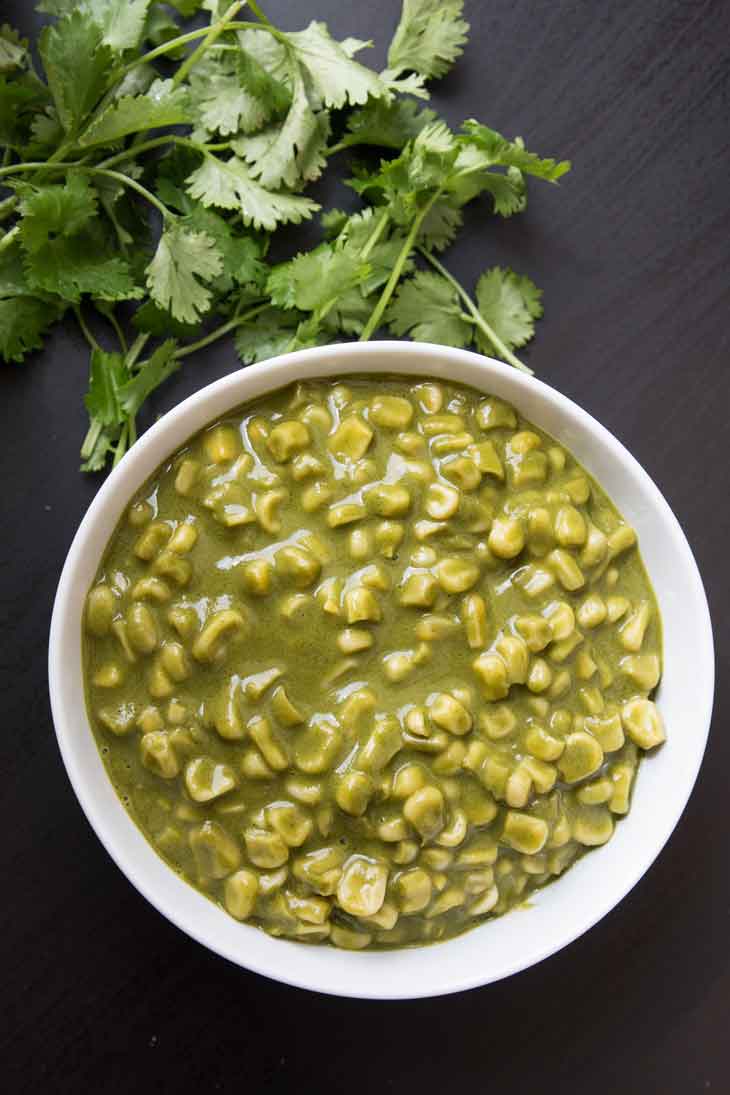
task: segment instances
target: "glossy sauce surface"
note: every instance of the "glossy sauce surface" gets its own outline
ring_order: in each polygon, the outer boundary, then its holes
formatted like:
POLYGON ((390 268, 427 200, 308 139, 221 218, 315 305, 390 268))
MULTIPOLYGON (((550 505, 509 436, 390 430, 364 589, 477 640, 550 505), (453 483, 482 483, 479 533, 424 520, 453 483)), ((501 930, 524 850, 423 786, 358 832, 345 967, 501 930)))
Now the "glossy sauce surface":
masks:
POLYGON ((661 674, 661 630, 658 610, 632 531, 601 489, 564 449, 502 402, 456 384, 373 376, 309 383, 264 397, 203 431, 159 469, 131 504, 109 545, 88 600, 83 642, 89 713, 110 776, 132 817, 160 854, 189 881, 240 919, 249 919, 276 935, 355 948, 423 943, 449 937, 507 910, 559 875, 585 850, 606 842, 629 805, 640 750, 660 745, 665 733, 651 697, 661 674))

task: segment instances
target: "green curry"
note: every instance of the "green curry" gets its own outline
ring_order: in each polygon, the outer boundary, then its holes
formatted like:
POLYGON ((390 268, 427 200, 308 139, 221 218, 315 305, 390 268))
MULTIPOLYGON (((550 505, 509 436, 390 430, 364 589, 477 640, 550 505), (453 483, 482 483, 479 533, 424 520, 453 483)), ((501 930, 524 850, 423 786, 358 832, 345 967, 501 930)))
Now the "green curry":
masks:
POLYGON ((425 943, 451 936, 524 902, 532 891, 559 876, 585 850, 605 843, 629 807, 639 754, 664 740, 661 718, 651 698, 661 670, 661 618, 630 526, 570 454, 503 402, 456 384, 395 377, 352 377, 346 384, 316 380, 263 397, 203 431, 159 469, 134 500, 112 538, 87 601, 84 654, 89 714, 108 772, 127 809, 150 843, 183 877, 240 920, 250 920, 274 935, 357 948, 425 943))

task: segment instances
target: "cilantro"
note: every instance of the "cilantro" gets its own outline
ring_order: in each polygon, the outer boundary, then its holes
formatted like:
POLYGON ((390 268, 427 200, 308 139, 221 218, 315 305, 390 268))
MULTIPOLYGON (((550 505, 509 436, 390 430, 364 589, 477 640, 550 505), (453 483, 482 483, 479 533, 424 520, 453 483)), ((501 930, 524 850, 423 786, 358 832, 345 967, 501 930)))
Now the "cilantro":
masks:
POLYGON ((238 354, 244 364, 250 364, 286 352, 294 336, 298 321, 294 313, 282 311, 276 308, 269 308, 255 319, 255 323, 240 326, 235 336, 235 343, 238 354))
POLYGON ((104 301, 141 299, 143 291, 136 283, 129 263, 121 257, 104 257, 98 250, 99 242, 95 235, 80 234, 70 239, 60 238, 41 247, 31 255, 27 256, 25 266, 30 286, 34 289, 54 294, 71 303, 78 302, 84 294, 90 294, 104 301))
POLYGON ((283 184, 293 188, 305 181, 312 181, 319 177, 325 165, 325 151, 330 130, 329 119, 326 112, 315 113, 307 96, 301 76, 297 76, 293 89, 291 105, 282 124, 262 132, 244 141, 232 143, 232 148, 252 166, 252 173, 265 188, 276 188, 283 184))
MULTIPOLYGON (((481 276, 476 288, 476 301, 481 315, 500 339, 510 350, 524 346, 533 336, 535 319, 542 317, 543 310, 540 300, 542 293, 528 277, 517 275, 512 270, 495 267, 481 276)), ((478 340, 486 352, 494 353, 497 348, 489 338, 480 331, 478 340)))
POLYGON ((483 152, 491 164, 498 164, 509 168, 513 168, 551 182, 556 182, 570 170, 570 163, 566 161, 557 162, 553 159, 542 159, 525 148, 523 140, 518 136, 513 142, 508 140, 494 130, 471 119, 465 122, 463 126, 467 141, 483 152))
POLYGON ((135 416, 151 393, 180 367, 180 361, 175 357, 176 341, 170 339, 162 343, 147 361, 137 368, 118 389, 118 401, 120 410, 127 416, 135 416))
POLYGON ((313 214, 319 207, 309 199, 283 192, 274 192, 266 189, 252 178, 247 166, 235 156, 226 162, 210 154, 206 154, 200 167, 190 175, 187 181, 187 189, 191 196, 201 201, 203 205, 239 210, 245 224, 272 231, 278 223, 287 222, 297 223, 313 214))
POLYGON ((130 134, 155 128, 181 124, 191 120, 186 101, 187 97, 183 91, 170 88, 170 81, 156 81, 145 95, 124 96, 109 106, 86 130, 79 140, 79 146, 84 148, 96 145, 109 145, 130 134))
POLYGON ((268 21, 256 3, 232 0, 41 0, 37 9, 52 17, 32 47, 12 28, 0 25, 0 358, 17 364, 42 345, 47 332, 68 311, 74 314, 91 351, 86 403, 90 427, 81 449, 84 469, 99 470, 133 444, 149 398, 193 353, 230 334, 243 363, 341 338, 369 339, 385 323, 395 335, 476 348, 525 369, 514 353, 533 337, 542 295, 529 279, 499 266, 483 273, 472 297, 439 258, 460 233, 467 203, 507 218, 524 210, 530 178, 556 183, 569 170, 569 163, 539 156, 472 118, 455 131, 417 99, 428 99, 427 82, 444 75, 463 51, 468 30, 461 0, 404 0, 383 72, 366 64, 368 42, 350 36, 339 40, 315 17, 301 29, 279 28, 268 21), (295 252, 276 242, 267 258, 273 232, 311 220, 320 207, 305 190, 334 163, 336 152, 367 147, 381 149, 384 159, 351 164, 348 183, 358 197, 354 211, 327 208, 321 215, 322 238, 295 252), (32 64, 34 49, 43 65, 39 74, 32 64))
POLYGON ((407 142, 418 135, 425 126, 436 120, 436 115, 432 110, 419 108, 411 99, 395 99, 388 101, 381 99, 369 100, 365 107, 353 112, 347 120, 347 133, 340 142, 339 147, 344 148, 361 144, 392 148, 400 151, 407 142))
POLYGON ((102 351, 98 346, 91 350, 89 384, 84 400, 89 417, 89 430, 81 450, 82 470, 93 471, 102 470, 109 453, 113 451, 116 464, 136 435, 136 417, 147 398, 180 366, 176 341, 170 339, 161 344, 147 361, 138 362, 135 356, 136 348, 142 346, 146 336, 142 336, 136 345, 126 354, 102 351))
POLYGON ((207 311, 212 293, 203 283, 219 275, 222 270, 222 258, 213 240, 206 233, 187 231, 180 225, 174 224, 163 231, 154 256, 147 269, 147 283, 153 300, 161 307, 169 308, 174 318, 183 322, 191 323, 207 311))
POLYGON ((41 33, 39 45, 40 55, 61 124, 68 133, 73 134, 104 92, 113 59, 113 52, 102 40, 102 32, 96 24, 90 21, 79 11, 75 11, 52 26, 45 27, 41 33))
MULTIPOLYGON (((285 36, 287 44, 291 47, 297 64, 304 69, 306 80, 314 105, 340 108, 349 103, 353 105, 364 104, 369 96, 378 97, 384 95, 386 90, 378 76, 369 69, 352 59, 353 48, 347 48, 346 44, 336 42, 330 35, 324 23, 313 22, 302 32, 290 33, 285 36)), ((369 43, 356 42, 354 48, 358 50, 369 43)))
POLYGON ((30 351, 40 349, 43 343, 43 334, 60 316, 59 308, 42 299, 21 295, 10 298, 0 298, 0 354, 8 362, 21 362, 30 351))
POLYGON ((5 23, 0 28, 0 73, 6 73, 24 66, 27 55, 27 41, 22 39, 19 34, 5 23))
POLYGON ((40 186, 23 185, 19 187, 21 215, 20 234, 24 247, 32 255, 58 237, 72 237, 96 215, 97 207, 96 195, 86 176, 70 173, 65 183, 40 186))
POLYGON ((302 254, 274 269, 268 279, 267 288, 273 304, 282 308, 296 308, 302 311, 314 311, 353 287, 369 273, 369 266, 358 261, 357 256, 344 249, 339 249, 330 244, 324 244, 315 250, 302 254))
POLYGON ((122 51, 137 48, 142 37, 151 0, 82 0, 80 7, 82 12, 87 15, 102 29, 102 41, 116 51, 122 51))
POLYGON ((388 52, 388 73, 395 77, 406 71, 411 71, 425 78, 442 77, 462 52, 470 26, 461 18, 464 0, 403 0, 402 15, 388 52))
POLYGON ((471 326, 462 317, 462 309, 456 292, 442 276, 425 271, 420 271, 403 283, 386 316, 386 320, 392 332, 399 336, 409 333, 414 339, 458 347, 463 347, 471 341, 471 326))

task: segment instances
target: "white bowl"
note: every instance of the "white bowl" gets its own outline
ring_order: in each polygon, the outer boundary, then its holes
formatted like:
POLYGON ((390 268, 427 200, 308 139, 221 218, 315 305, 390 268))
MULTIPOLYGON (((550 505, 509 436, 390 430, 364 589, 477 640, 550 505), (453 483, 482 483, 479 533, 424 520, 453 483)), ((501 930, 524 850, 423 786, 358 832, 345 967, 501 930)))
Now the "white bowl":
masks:
POLYGON ((121 870, 147 899, 173 923, 212 950, 246 968, 293 985, 344 996, 386 999, 434 996, 490 983, 536 963, 573 941, 614 907, 649 868, 676 826, 695 781, 705 747, 711 715, 714 677, 713 641, 707 602, 696 563, 678 522, 656 486, 627 450, 585 411, 543 383, 498 362, 468 352, 427 344, 376 342, 304 350, 234 372, 190 397, 151 427, 103 484, 82 522, 71 547, 57 590, 50 635, 49 669, 52 709, 60 748, 73 788, 93 828, 121 870), (387 372, 456 380, 513 402, 523 415, 568 447, 602 485, 638 533, 641 551, 656 591, 664 622, 664 674, 657 698, 667 726, 668 742, 640 767, 632 809, 608 844, 584 857, 559 880, 532 898, 530 909, 516 911, 433 947, 356 953, 275 939, 256 928, 238 923, 177 876, 154 851, 125 811, 105 772, 86 716, 81 659, 81 631, 84 600, 102 553, 128 501, 152 472, 196 431, 238 405, 299 379, 387 372))

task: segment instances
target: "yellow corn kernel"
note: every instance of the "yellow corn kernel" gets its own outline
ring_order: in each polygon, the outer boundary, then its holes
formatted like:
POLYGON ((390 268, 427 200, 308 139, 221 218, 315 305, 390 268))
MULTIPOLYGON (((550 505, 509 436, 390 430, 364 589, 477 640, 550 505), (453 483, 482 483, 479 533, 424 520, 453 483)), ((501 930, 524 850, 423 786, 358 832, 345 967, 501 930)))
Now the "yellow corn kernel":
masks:
POLYGON ((487 636, 487 618, 486 603, 481 595, 474 593, 465 597, 462 606, 462 617, 466 631, 467 643, 471 649, 480 649, 486 644, 487 636))
POLYGON ((509 691, 509 681, 507 668, 503 659, 497 653, 483 653, 472 663, 472 667, 480 683, 483 699, 490 701, 495 701, 506 697, 509 691))
POLYGON ((297 421, 283 421, 274 426, 266 440, 266 446, 277 463, 286 463, 310 444, 310 436, 308 428, 304 423, 297 421))
POLYGON ((338 458, 344 460, 358 460, 364 456, 371 443, 374 434, 371 428, 357 415, 353 415, 342 420, 340 424, 332 435, 328 438, 327 445, 330 451, 338 458))
POLYGON ((525 545, 525 534, 522 522, 518 518, 508 517, 496 517, 488 537, 488 545, 492 553, 500 559, 511 559, 519 555, 525 545))
POLYGON ((230 426, 220 425, 215 427, 206 434, 204 440, 204 449, 209 460, 213 463, 219 464, 233 460, 240 453, 240 437, 237 430, 230 426))
POLYGON ((666 737, 661 715, 656 706, 651 700, 640 698, 628 701, 621 709, 621 720, 626 733, 637 745, 646 750, 653 748, 662 743, 666 737))

